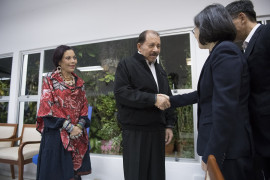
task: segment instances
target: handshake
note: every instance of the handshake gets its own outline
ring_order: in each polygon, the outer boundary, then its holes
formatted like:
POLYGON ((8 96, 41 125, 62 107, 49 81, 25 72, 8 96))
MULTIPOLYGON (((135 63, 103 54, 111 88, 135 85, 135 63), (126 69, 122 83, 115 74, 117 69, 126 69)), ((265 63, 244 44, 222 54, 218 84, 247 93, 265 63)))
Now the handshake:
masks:
POLYGON ((157 94, 156 99, 156 101, 155 106, 161 110, 164 110, 170 107, 171 105, 169 100, 169 96, 168 96, 164 94, 157 94))

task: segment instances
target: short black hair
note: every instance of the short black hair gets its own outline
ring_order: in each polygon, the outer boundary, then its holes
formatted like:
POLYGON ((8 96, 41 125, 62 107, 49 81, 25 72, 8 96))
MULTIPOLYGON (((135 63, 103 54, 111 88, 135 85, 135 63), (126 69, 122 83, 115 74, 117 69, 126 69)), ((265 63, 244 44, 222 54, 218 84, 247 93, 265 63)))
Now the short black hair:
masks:
POLYGON ((234 18, 238 16, 238 14, 242 12, 243 13, 248 17, 250 21, 255 22, 256 22, 256 13, 254 9, 253 3, 249 0, 241 0, 239 1, 235 1, 227 5, 226 8, 230 15, 234 18))
POLYGON ((140 34, 138 38, 137 43, 143 44, 144 43, 146 39, 146 35, 149 33, 152 33, 160 37, 159 33, 153 30, 146 30, 144 31, 140 34))
POLYGON ((53 62, 56 68, 57 67, 59 66, 59 62, 61 61, 63 56, 65 52, 65 51, 70 50, 74 50, 70 47, 65 45, 61 45, 57 47, 54 51, 53 58, 53 62))
POLYGON ((203 45, 213 42, 217 42, 226 41, 224 40, 232 41, 235 39, 236 35, 236 29, 232 21, 231 17, 223 5, 219 4, 212 4, 203 9, 199 14, 195 16, 194 21, 195 26, 199 29, 200 34, 199 35, 199 42, 203 45))

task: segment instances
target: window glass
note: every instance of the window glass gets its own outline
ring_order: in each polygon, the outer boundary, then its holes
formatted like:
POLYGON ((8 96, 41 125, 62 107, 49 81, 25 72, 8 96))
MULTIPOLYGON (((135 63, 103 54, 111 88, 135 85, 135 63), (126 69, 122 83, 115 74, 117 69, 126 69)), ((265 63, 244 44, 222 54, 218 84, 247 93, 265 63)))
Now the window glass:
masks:
POLYGON ((36 123, 37 107, 37 102, 20 102, 20 118, 23 118, 23 123, 26 124, 34 124, 36 123))
POLYGON ((266 20, 266 24, 270 24, 270 20, 266 20))
POLYGON ((12 57, 8 57, 6 58, 0 58, 0 96, 9 96, 10 90, 10 83, 11 75, 12 61, 12 57))
POLYGON ((21 95, 37 95, 38 93, 38 84, 39 76, 40 58, 40 53, 35 53, 37 54, 27 54, 23 56, 23 67, 22 82, 21 91, 21 95))
MULTIPOLYGON (((171 89, 192 89, 192 84, 191 67, 192 63, 190 53, 190 37, 188 33, 186 34, 174 35, 161 37, 161 44, 160 62, 163 67, 167 73, 171 89)), ((178 117, 174 131, 174 138, 170 144, 165 147, 166 155, 170 157, 180 158, 194 158, 194 147, 193 112, 193 106, 191 105, 175 109, 178 117)))
MULTIPOLYGON (((131 56, 137 51, 137 38, 130 38, 132 39, 127 39, 103 42, 76 46, 72 47, 73 48, 78 59, 77 67, 75 73, 85 81, 86 93, 89 105, 93 107, 91 122, 90 138, 91 152, 107 154, 122 154, 121 143, 122 139, 121 134, 121 130, 116 118, 117 111, 113 93, 114 75, 118 64, 121 59, 131 56)), ((159 60, 162 65, 168 74, 171 88, 184 89, 191 89, 191 70, 189 34, 180 34, 182 35, 165 36, 161 37, 162 46, 159 60)), ((173 151, 166 154, 169 156, 177 155, 177 158, 181 157, 194 158, 193 121, 192 105, 188 107, 179 108, 177 111, 179 117, 175 131, 175 139, 173 143, 173 151), (180 150, 176 150, 178 145, 179 149, 180 150)), ((55 68, 52 62, 52 58, 54 50, 46 50, 45 53, 43 74, 50 72, 55 68)))
POLYGON ((167 73, 169 77, 172 90, 173 89, 190 89, 192 88, 191 69, 190 48, 190 39, 189 34, 183 34, 179 35, 174 35, 161 37, 161 45, 160 62, 163 66, 167 73))
POLYGON ((0 123, 7 123, 8 111, 8 102, 0 102, 0 123))
POLYGON ((194 144, 193 115, 193 107, 194 106, 191 105, 182 107, 176 109, 177 117, 177 121, 173 130, 174 135, 173 139, 171 143, 165 147, 166 156, 173 157, 177 160, 180 158, 194 158, 194 144))

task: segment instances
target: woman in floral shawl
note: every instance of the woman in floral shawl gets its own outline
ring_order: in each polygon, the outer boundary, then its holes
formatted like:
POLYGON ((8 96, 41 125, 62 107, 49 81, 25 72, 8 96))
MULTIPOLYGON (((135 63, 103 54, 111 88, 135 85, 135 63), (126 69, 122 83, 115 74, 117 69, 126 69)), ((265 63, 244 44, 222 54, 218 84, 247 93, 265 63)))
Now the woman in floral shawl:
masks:
POLYGON ((85 93, 84 86, 84 81, 75 74, 74 71, 77 63, 77 59, 75 53, 69 46, 61 45, 54 50, 53 60, 56 70, 46 75, 43 80, 42 91, 37 118, 37 129, 42 135, 37 170, 37 180, 80 180, 82 175, 91 174, 91 166, 89 154, 89 144, 86 128, 90 126, 90 121, 88 118, 88 104, 85 93))

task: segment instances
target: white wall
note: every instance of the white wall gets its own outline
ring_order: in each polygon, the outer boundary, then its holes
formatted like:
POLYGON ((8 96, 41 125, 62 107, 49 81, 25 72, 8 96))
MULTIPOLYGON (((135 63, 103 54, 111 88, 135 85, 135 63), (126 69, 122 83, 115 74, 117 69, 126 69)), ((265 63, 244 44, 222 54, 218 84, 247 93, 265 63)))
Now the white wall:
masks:
MULTIPOLYGON (((139 33, 146 29, 153 29, 162 33, 167 30, 193 28, 193 17, 206 6, 215 2, 226 5, 233 0, 206 0, 202 1, 194 0, 116 0, 56 0, 44 0, 40 1, 34 0, 0 0, 0 55, 12 53, 13 57, 13 63, 11 88, 9 104, 9 108, 14 109, 13 113, 9 113, 8 122, 17 122, 18 110, 18 99, 19 77, 21 52, 44 48, 54 47, 61 44, 67 44, 71 45, 83 42, 93 42, 101 40, 107 40, 124 37, 137 37, 139 33)), ((84 179, 103 180, 123 180, 122 158, 119 156, 107 156, 91 155, 93 174, 84 179)), ((167 180, 183 179, 184 180, 202 180, 204 175, 200 167, 200 163, 196 161, 189 162, 185 161, 175 162, 169 159, 166 162, 166 170, 167 180)), ((193 56, 198 63, 194 66, 195 72, 195 77, 198 77, 207 53, 193 46, 193 56)), ((270 0, 254 0, 254 5, 258 16, 270 15, 270 0)), ((32 177, 35 170, 35 165, 28 165, 25 173, 32 177)), ((5 166, 0 164, 0 173, 6 173, 5 166)), ((193 82, 196 84, 196 78, 193 82)))
MULTIPOLYGON (((228 4, 232 0, 206 0, 202 1, 190 0, 146 0, 101 0, 97 1, 89 0, 48 0, 44 1, 28 0, 20 1, 0 0, 0 54, 17 51, 33 49, 50 46, 56 46, 60 44, 69 44, 84 41, 90 41, 100 39, 137 34, 146 29, 153 29, 159 31, 184 27, 189 27, 193 26, 193 17, 204 7, 215 2, 218 2, 224 5, 228 4)), ((257 0, 253 2, 258 15, 263 15, 270 14, 269 10, 270 4, 270 0, 257 0)))

